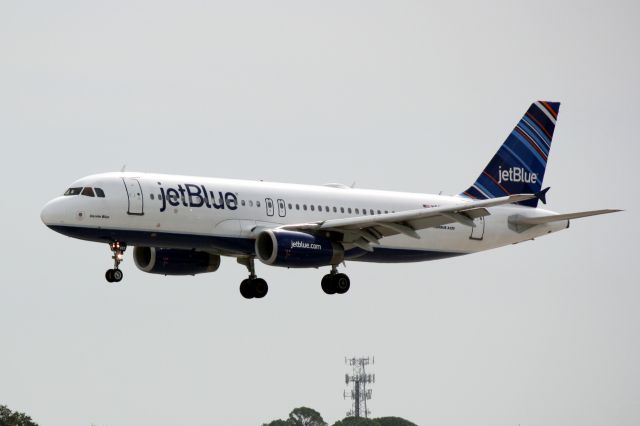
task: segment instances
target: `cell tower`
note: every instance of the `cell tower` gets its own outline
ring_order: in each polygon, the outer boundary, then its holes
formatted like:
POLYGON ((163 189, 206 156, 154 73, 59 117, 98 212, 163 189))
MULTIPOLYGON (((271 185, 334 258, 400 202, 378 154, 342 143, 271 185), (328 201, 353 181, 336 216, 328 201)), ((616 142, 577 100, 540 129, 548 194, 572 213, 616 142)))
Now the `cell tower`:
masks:
POLYGON ((366 374, 366 366, 375 363, 375 358, 364 357, 358 358, 345 358, 345 364, 352 368, 352 374, 345 374, 345 382, 347 386, 351 383, 351 389, 343 392, 343 398, 351 397, 352 401, 352 409, 347 412, 347 416, 362 417, 368 418, 368 415, 371 414, 367 407, 367 400, 371 399, 372 394, 372 390, 367 388, 369 384, 375 383, 375 374, 366 374))

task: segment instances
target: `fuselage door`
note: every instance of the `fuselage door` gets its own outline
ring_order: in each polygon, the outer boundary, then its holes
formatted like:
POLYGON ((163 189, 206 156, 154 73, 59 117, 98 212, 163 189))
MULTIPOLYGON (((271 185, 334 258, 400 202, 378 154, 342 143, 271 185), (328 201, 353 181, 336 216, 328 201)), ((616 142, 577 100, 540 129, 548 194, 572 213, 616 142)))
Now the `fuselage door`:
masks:
POLYGON ((475 219, 474 220, 475 227, 472 228, 471 232, 470 239, 477 240, 482 240, 484 235, 485 225, 484 217, 479 217, 475 219))
POLYGON ((274 214, 274 204, 272 199, 270 198, 266 198, 265 201, 266 208, 266 212, 268 216, 273 216, 274 214))
POLYGON ((286 208, 285 203, 283 199, 278 199, 277 201, 278 209, 278 213, 280 217, 285 217, 286 215, 286 208))
POLYGON ((127 194, 128 200, 128 209, 127 213, 131 215, 144 215, 143 206, 143 194, 139 180, 135 178, 123 178, 123 180, 127 194))

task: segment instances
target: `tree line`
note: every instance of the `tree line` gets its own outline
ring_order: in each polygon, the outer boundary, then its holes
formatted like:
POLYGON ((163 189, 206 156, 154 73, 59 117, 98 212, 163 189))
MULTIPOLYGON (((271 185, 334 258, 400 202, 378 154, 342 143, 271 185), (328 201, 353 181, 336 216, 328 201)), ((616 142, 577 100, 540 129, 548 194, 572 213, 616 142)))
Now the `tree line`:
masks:
MULTIPOLYGON (((274 420, 268 423, 263 423, 263 426, 330 426, 323 419, 319 412, 311 408, 305 407, 300 407, 292 410, 286 420, 280 419, 274 420)), ((418 426, 407 420, 397 417, 383 417, 370 419, 366 418, 347 417, 334 423, 332 426, 418 426)))
MULTIPOLYGON (((330 426, 323 419, 319 412, 313 409, 306 407, 300 407, 292 410, 286 420, 278 419, 262 425, 263 426, 330 426)), ((418 426, 407 420, 397 417, 384 417, 369 419, 363 418, 347 417, 334 423, 332 426, 418 426)), ((18 412, 14 412, 4 405, 0 405, 0 426, 39 426, 28 415, 18 412)))
POLYGON ((23 413, 18 412, 14 412, 4 405, 0 405, 0 426, 38 426, 38 424, 33 421, 30 416, 23 413))

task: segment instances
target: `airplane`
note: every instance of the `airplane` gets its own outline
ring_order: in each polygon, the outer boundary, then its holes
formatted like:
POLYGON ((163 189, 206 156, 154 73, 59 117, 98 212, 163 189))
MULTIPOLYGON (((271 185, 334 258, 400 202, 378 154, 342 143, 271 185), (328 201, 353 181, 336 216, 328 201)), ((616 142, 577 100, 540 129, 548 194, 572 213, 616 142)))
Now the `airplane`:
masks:
POLYGON ((127 247, 132 244, 134 264, 143 272, 167 275, 192 275, 217 271, 222 256, 233 257, 248 269, 249 276, 240 283, 240 293, 245 298, 263 298, 268 292, 268 283, 256 275, 255 258, 267 265, 289 268, 331 268, 321 281, 321 289, 328 294, 344 294, 350 289, 350 278, 337 270, 346 261, 396 263, 434 260, 469 254, 529 240, 568 228, 571 219, 616 212, 621 210, 609 209, 560 214, 538 207, 538 202, 546 203, 547 188, 541 189, 560 103, 539 100, 532 104, 475 182, 467 189, 453 196, 358 189, 341 184, 307 185, 131 172, 114 172, 91 175, 73 182, 63 194, 48 202, 41 211, 41 219, 47 227, 69 237, 108 244, 115 266, 104 273, 107 282, 120 282, 124 275, 119 267, 127 247))

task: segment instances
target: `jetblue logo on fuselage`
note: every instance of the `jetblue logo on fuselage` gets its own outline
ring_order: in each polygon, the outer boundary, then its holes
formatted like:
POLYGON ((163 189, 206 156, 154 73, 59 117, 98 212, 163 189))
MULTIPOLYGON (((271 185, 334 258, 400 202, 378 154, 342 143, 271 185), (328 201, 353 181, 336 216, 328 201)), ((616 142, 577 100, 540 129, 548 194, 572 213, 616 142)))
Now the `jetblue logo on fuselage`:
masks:
POLYGON ((170 187, 166 189, 160 186, 162 205, 159 212, 164 212, 168 204, 175 207, 182 205, 186 207, 198 208, 202 207, 218 209, 225 209, 234 210, 238 208, 238 199, 236 194, 230 192, 214 191, 208 190, 204 185, 200 185, 185 183, 184 185, 180 184, 175 188, 170 187))
POLYGON ((498 175, 498 183, 509 182, 529 183, 536 184, 538 177, 536 173, 528 172, 524 168, 516 167, 512 167, 507 170, 503 170, 499 166, 498 175))

